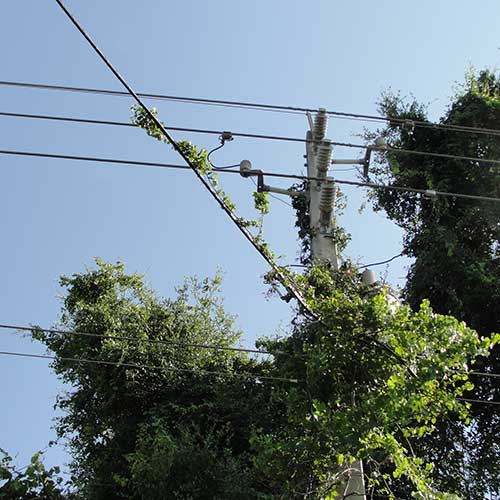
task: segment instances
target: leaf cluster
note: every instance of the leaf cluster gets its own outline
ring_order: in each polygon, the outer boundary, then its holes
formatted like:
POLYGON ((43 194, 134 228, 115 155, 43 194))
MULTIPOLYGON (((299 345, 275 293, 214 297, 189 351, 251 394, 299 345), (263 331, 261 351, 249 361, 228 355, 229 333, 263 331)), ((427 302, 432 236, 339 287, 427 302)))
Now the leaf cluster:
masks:
POLYGON ((20 469, 16 468, 12 462, 12 458, 4 450, 0 449, 0 499, 13 500, 36 500, 40 499, 49 500, 71 500, 75 498, 71 492, 65 490, 62 485, 63 480, 59 477, 60 469, 57 467, 46 469, 41 459, 42 452, 35 453, 27 466, 20 469))
MULTIPOLYGON (((500 257, 499 253, 500 233, 498 208, 493 203, 451 198, 427 198, 418 194, 377 189, 371 196, 375 209, 382 210, 404 230, 404 252, 414 259, 408 274, 404 294, 410 306, 417 311, 423 300, 428 299, 434 310, 443 314, 449 314, 465 322, 487 338, 500 330, 500 257)), ((398 94, 387 93, 382 96, 379 109, 383 115, 396 118, 384 129, 365 136, 368 141, 382 134, 392 147, 408 150, 434 152, 479 158, 479 161, 466 161, 389 152, 380 154, 370 173, 372 180, 393 185, 494 197, 500 197, 500 167, 484 163, 480 159, 498 158, 500 154, 500 137, 496 134, 486 134, 412 125, 415 121, 429 122, 425 106, 414 100, 406 100, 398 94)), ((490 490, 500 495, 500 475, 499 446, 496 433, 500 420, 494 409, 483 404, 473 407, 473 423, 465 426, 457 422, 439 422, 435 438, 423 445, 423 450, 437 465, 435 476, 450 487, 459 483, 468 498, 475 498, 477 490, 490 490)), ((445 125, 497 129, 500 118, 500 81, 496 73, 486 70, 478 73, 471 71, 439 123, 445 125)), ((472 398, 500 400, 500 385, 496 378, 482 378, 467 395, 472 398)), ((474 367, 475 371, 500 373, 500 349, 496 347, 488 358, 479 357, 474 367)))
POLYGON ((354 460, 362 458, 366 464, 369 487, 373 495, 392 495, 403 486, 407 494, 412 491, 420 498, 456 498, 441 491, 432 477, 433 464, 414 454, 415 444, 434 433, 438 421, 449 416, 468 422, 468 406, 458 399, 473 386, 466 373, 471 362, 479 355, 486 355, 491 346, 488 340, 481 341, 476 333, 454 318, 436 314, 425 301, 416 313, 406 306, 395 307, 384 288, 375 294, 361 283, 359 275, 354 268, 346 266, 338 272, 333 272, 326 266, 315 265, 304 277, 309 303, 322 318, 320 322, 300 321, 289 339, 268 343, 266 347, 289 355, 277 354, 276 365, 281 375, 298 378, 303 383, 297 388, 292 388, 282 397, 288 404, 288 422, 286 427, 271 433, 258 433, 252 438, 259 451, 256 459, 264 474, 269 469, 269 479, 280 483, 288 493, 299 491, 314 498, 335 498, 343 484, 342 479, 354 460))

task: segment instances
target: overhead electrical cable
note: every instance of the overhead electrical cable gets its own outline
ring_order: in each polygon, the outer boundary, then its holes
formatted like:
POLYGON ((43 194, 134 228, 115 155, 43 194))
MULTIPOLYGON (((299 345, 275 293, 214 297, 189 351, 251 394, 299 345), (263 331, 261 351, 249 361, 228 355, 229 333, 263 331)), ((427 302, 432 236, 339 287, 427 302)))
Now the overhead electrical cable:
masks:
MULTIPOLYGON (((19 113, 0 111, 0 116, 19 118, 35 119, 57 121, 77 123, 99 125, 119 126, 137 128, 135 124, 128 122, 71 117, 63 116, 19 113)), ((308 142, 306 139, 291 137, 263 134, 259 134, 239 132, 231 132, 234 137, 251 138, 304 143, 308 142)), ((218 130, 168 126, 168 128, 173 131, 189 132, 202 134, 221 135, 223 131, 218 130)))
MULTIPOLYGON (((44 120, 86 124, 128 127, 137 128, 135 124, 128 122, 62 116, 52 115, 0 111, 0 116, 15 118, 35 119, 44 120)), ((383 151, 404 155, 412 155, 473 162, 488 164, 500 165, 500 160, 442 153, 388 147, 383 151)), ((279 141, 290 142, 307 143, 311 141, 303 138, 266 134, 261 134, 241 132, 231 132, 232 136, 236 137, 279 141)), ((169 126, 168 129, 172 131, 176 131, 201 134, 220 135, 224 132, 219 130, 169 126)), ((371 149, 369 145, 335 141, 329 141, 333 146, 364 150, 371 149)), ((214 152, 223 146, 222 144, 210 152, 214 152)))
MULTIPOLYGON (((34 332, 40 332, 65 336, 81 336, 91 338, 99 338, 104 340, 127 341, 157 345, 163 345, 189 348, 225 351, 243 353, 248 353, 264 355, 279 355, 292 356, 291 353, 279 350, 273 351, 268 351, 256 349, 242 348, 212 344, 196 343, 163 339, 156 339, 136 337, 121 334, 117 335, 90 333, 92 332, 83 332, 72 330, 65 330, 50 328, 42 328, 38 326, 30 326, 6 324, 0 324, 0 329, 5 330, 11 330, 7 333, 34 332)), ((451 370, 455 373, 493 378, 500 378, 500 374, 488 372, 473 371, 465 371, 451 370)))
POLYGON ((358 269, 362 269, 375 266, 386 264, 391 262, 398 258, 406 254, 403 252, 401 252, 396 255, 386 260, 381 261, 364 265, 358 266, 358 269))
MULTIPOLYGON (((320 108, 315 108, 262 103, 256 103, 241 101, 188 97, 151 93, 138 92, 137 95, 146 99, 214 106, 218 106, 295 114, 316 113, 320 108)), ((500 136, 500 129, 494 129, 469 126, 429 122, 421 120, 412 120, 395 117, 326 110, 328 115, 343 119, 365 121, 378 123, 383 122, 401 125, 476 134, 500 136)), ((0 81, 0 85, 13 87, 60 91, 121 97, 131 97, 128 92, 104 89, 57 85, 26 82, 0 81)))
MULTIPOLYGON (((45 355, 7 351, 0 351, 0 355, 26 358, 43 359, 48 360, 112 366, 119 367, 136 369, 157 370, 162 370, 176 372, 182 372, 197 373, 209 376, 232 376, 232 377, 253 379, 259 381, 273 381, 293 383, 299 383, 298 379, 251 374, 249 373, 216 371, 199 369, 183 368, 169 366, 147 365, 135 363, 109 361, 77 357, 66 357, 45 355)), ((483 404, 500 405, 500 401, 465 398, 459 397, 458 400, 470 403, 483 404)))
POLYGON ((265 355, 288 354, 282 351, 277 351, 273 352, 255 349, 241 348, 228 346, 199 343, 194 343, 164 339, 153 339, 148 337, 144 338, 124 335, 120 334, 119 335, 101 334, 68 330, 41 328, 37 326, 31 326, 0 324, 0 329, 5 330, 11 330, 21 332, 31 332, 36 331, 64 336, 80 336, 92 338, 99 338, 107 340, 126 341, 131 341, 139 343, 144 343, 182 347, 213 350, 218 350, 243 353, 249 353, 265 355))
POLYGON ((242 223, 211 184, 205 177, 196 167, 188 156, 171 136, 168 131, 155 114, 150 111, 145 105, 141 99, 106 57, 96 44, 66 7, 61 0, 55 0, 69 19, 90 45, 104 63, 125 88, 143 110, 150 120, 155 124, 172 147, 184 160, 189 166, 204 186, 237 227, 244 236, 258 252, 270 266, 274 271, 278 280, 297 301, 302 307, 306 313, 318 320, 318 317, 309 306, 295 284, 285 275, 283 271, 273 260, 268 252, 256 241, 254 237, 242 223))
POLYGON ((210 156, 217 151, 221 149, 225 146, 225 141, 222 141, 220 145, 210 150, 207 154, 207 160, 214 170, 224 170, 239 167, 239 163, 237 164, 226 165, 222 166, 213 164, 215 163, 210 158, 210 156))
MULTIPOLYGON (((227 100, 201 98, 187 97, 168 95, 151 93, 138 92, 137 95, 145 99, 169 101, 186 103, 240 108, 247 109, 253 109, 261 111, 282 112, 302 115, 308 112, 318 111, 313 109, 288 106, 283 106, 268 104, 261 104, 227 100)), ((131 97, 128 92, 105 89, 90 88, 58 85, 41 84, 26 82, 0 81, 0 85, 25 88, 30 88, 42 90, 50 90, 71 92, 87 94, 93 94, 120 97, 131 97)))
POLYGON ((262 380, 277 381, 293 383, 298 383, 298 380, 289 378, 268 376, 264 375, 262 376, 254 374, 238 372, 228 372, 199 369, 183 368, 171 366, 146 365, 137 363, 119 362, 77 357, 68 357, 44 355, 36 354, 7 351, 0 351, 0 355, 51 360, 103 365, 137 369, 158 370, 163 370, 175 372, 182 372, 199 373, 203 375, 216 376, 232 376, 242 378, 254 379, 259 381, 262 380))
POLYGON ((470 403, 484 404, 499 405, 500 405, 500 401, 489 400, 485 400, 468 398, 457 398, 458 400, 470 403))
MULTIPOLYGON (((184 170, 191 170, 190 166, 165 163, 161 162, 151 162, 121 159, 67 155, 47 153, 15 150, 0 150, 0 154, 17 156, 21 156, 70 160, 86 162, 107 163, 112 164, 162 168, 184 170)), ((413 192, 428 197, 445 197, 458 198, 489 202, 500 203, 500 198, 460 193, 421 189, 409 187, 348 180, 334 178, 333 181, 340 185, 348 185, 356 187, 365 187, 375 189, 384 189, 403 192, 413 192)), ((325 182, 329 178, 311 177, 303 175, 282 173, 266 171, 261 171, 263 176, 278 178, 311 181, 325 182)), ((239 170, 220 170, 219 173, 240 175, 239 170)))

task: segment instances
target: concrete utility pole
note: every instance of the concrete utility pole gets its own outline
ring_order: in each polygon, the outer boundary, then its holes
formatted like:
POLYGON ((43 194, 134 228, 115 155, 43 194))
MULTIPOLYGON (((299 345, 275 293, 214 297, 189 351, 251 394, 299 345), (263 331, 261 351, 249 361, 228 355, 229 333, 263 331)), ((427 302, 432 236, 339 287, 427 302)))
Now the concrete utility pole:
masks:
POLYGON ((338 269, 337 247, 332 234, 334 227, 333 216, 336 194, 336 187, 332 179, 326 178, 331 161, 332 151, 332 144, 326 137, 328 115, 324 109, 320 109, 314 120, 310 117, 311 130, 307 132, 306 152, 308 177, 326 179, 322 181, 316 180, 309 182, 309 203, 310 223, 312 240, 311 245, 311 251, 313 259, 330 262, 334 270, 338 269))
MULTIPOLYGON (((337 246, 333 238, 333 231, 335 227, 333 213, 337 190, 333 179, 326 177, 332 160, 332 148, 331 141, 326 138, 328 116, 325 109, 320 109, 314 120, 308 114, 310 129, 307 133, 306 152, 308 177, 324 179, 309 181, 309 207, 311 234, 311 254, 313 259, 331 263, 333 269, 338 270, 339 263, 338 259, 337 246)), ((355 460, 343 474, 341 481, 341 489, 336 500, 366 500, 362 460, 355 460)), ((355 162, 361 164, 366 160, 347 160, 351 163, 355 162)), ((344 163, 344 160, 338 160, 337 163, 344 163)))

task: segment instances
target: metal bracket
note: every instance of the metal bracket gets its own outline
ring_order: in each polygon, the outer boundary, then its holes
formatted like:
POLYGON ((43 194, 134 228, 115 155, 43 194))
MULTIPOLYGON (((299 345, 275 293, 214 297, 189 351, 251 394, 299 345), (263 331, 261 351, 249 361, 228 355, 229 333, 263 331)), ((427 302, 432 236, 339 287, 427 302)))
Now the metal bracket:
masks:
POLYGON ((264 174, 262 170, 246 170, 239 173, 244 177, 250 177, 252 176, 257 177, 257 192, 262 193, 270 192, 292 196, 300 196, 306 194, 302 191, 290 190, 269 186, 264 183, 264 174))

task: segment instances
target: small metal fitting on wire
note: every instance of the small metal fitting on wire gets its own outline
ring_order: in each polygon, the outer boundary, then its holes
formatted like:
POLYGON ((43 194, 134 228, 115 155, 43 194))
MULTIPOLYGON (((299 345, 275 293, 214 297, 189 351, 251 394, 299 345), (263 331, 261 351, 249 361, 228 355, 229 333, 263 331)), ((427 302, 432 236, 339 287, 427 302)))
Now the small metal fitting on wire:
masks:
POLYGON ((232 141, 234 138, 231 132, 229 131, 223 131, 221 135, 220 134, 219 139, 222 145, 226 144, 224 143, 227 142, 232 141))
POLYGON ((245 159, 240 162, 240 175, 243 177, 249 177, 251 174, 252 169, 252 165, 251 161, 245 159))

